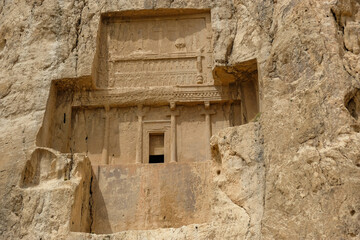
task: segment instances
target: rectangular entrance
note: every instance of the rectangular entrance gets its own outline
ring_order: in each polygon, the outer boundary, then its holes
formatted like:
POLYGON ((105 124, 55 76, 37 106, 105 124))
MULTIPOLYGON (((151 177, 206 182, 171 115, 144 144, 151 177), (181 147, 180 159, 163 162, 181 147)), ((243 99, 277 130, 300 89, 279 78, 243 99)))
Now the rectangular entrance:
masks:
POLYGON ((150 164, 159 163, 164 163, 164 133, 151 133, 149 136, 149 162, 150 164))

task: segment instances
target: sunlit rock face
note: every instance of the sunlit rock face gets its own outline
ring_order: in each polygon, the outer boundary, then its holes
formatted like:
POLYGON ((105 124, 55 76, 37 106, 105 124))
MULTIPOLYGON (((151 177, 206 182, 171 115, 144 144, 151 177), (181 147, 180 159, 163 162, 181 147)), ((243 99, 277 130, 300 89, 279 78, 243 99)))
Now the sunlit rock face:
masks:
POLYGON ((1 195, 0 234, 7 239, 297 239, 355 239, 359 238, 360 160, 359 90, 360 4, 357 0, 337 1, 206 1, 165 0, 153 1, 69 1, 65 2, 32 0, 16 3, 0 2, 0 143, 0 191, 1 195))

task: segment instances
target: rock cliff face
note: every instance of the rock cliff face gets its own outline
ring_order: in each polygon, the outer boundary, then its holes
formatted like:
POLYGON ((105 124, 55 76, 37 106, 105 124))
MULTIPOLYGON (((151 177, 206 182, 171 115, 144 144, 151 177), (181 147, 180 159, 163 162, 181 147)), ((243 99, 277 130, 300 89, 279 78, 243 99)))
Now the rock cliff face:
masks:
POLYGON ((201 0, 145 0, 127 1, 123 0, 9 1, 0 1, 0 130, 0 235, 5 239, 356 239, 360 237, 360 0, 223 0, 219 1, 201 0), (224 76, 230 75, 239 78, 249 75, 252 63, 256 62, 259 96, 260 114, 240 126, 223 129, 211 138, 212 161, 210 169, 211 209, 205 222, 178 227, 143 230, 132 230, 103 235, 90 233, 93 217, 90 212, 92 189, 91 166, 87 156, 79 154, 64 155, 53 149, 41 146, 39 135, 46 125, 44 120, 53 89, 52 83, 58 79, 79 83, 95 77, 96 53, 101 15, 120 11, 168 9, 210 9, 213 40, 214 73, 224 76))

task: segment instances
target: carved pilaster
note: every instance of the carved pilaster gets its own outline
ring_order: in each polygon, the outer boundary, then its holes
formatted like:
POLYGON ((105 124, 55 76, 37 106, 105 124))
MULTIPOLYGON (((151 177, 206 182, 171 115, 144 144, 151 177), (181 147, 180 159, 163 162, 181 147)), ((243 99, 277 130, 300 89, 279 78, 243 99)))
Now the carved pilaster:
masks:
POLYGON ((108 148, 109 138, 109 131, 110 119, 109 112, 110 108, 109 105, 106 105, 104 106, 105 110, 105 123, 104 136, 102 154, 101 163, 104 164, 109 164, 108 148))
POLYGON ((204 105, 205 105, 204 109, 201 114, 204 115, 205 115, 205 131, 206 147, 206 159, 209 160, 211 159, 211 154, 210 139, 212 135, 211 120, 211 115, 215 114, 217 112, 213 109, 211 109, 210 104, 210 102, 205 102, 204 105))
POLYGON ((203 77, 202 72, 203 74, 202 59, 203 55, 202 57, 203 48, 202 50, 201 48, 198 52, 197 59, 197 72, 198 70, 197 79, 197 84, 203 84, 203 77))
POLYGON ((142 163, 142 157, 143 139, 143 118, 145 114, 143 110, 143 106, 142 105, 138 105, 137 113, 138 121, 138 128, 136 146, 136 163, 138 164, 142 163))
POLYGON ((177 144, 176 139, 177 141, 176 126, 176 116, 180 115, 178 110, 176 110, 176 106, 175 102, 171 102, 170 104, 170 108, 171 112, 170 111, 171 121, 171 149, 170 162, 172 163, 177 162, 177 144))

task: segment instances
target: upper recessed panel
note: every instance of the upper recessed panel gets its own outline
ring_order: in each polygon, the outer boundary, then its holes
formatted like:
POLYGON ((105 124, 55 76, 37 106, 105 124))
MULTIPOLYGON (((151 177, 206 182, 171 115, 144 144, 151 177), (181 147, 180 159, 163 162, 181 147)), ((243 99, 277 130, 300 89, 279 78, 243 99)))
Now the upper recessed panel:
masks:
POLYGON ((103 27, 101 32, 100 51, 100 72, 97 83, 98 87, 103 88, 111 88, 134 87, 188 85, 209 84, 213 83, 211 72, 212 64, 212 45, 210 19, 210 15, 207 13, 200 14, 137 18, 133 17, 110 17, 103 20, 103 27))

